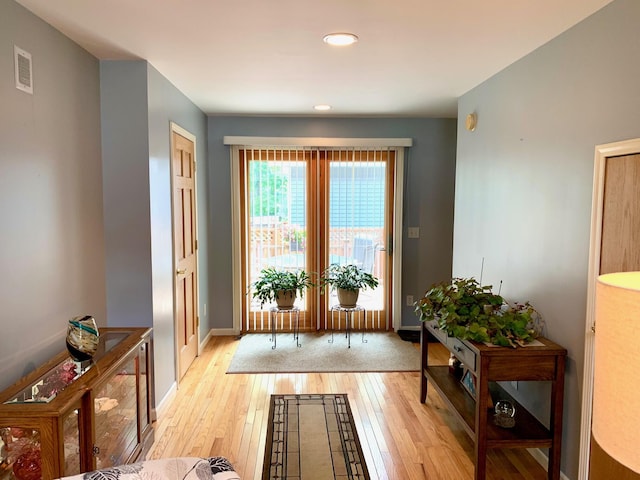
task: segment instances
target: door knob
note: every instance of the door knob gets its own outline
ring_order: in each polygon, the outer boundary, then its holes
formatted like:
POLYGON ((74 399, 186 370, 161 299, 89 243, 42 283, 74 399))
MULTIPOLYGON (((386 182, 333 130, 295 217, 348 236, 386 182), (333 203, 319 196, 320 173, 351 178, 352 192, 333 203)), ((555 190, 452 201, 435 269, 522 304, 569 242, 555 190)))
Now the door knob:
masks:
POLYGON ((186 269, 177 269, 176 272, 177 275, 182 275, 186 273, 186 269))

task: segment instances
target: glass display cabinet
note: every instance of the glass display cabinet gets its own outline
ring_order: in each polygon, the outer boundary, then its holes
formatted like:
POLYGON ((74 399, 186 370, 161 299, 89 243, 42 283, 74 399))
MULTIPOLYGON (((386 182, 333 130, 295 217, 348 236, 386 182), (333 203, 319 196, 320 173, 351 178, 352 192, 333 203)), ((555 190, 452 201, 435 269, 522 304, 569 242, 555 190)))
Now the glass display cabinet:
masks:
POLYGON ((79 362, 70 357, 67 351, 62 352, 0 394, 0 480, 49 480, 119 464, 130 463, 143 458, 153 442, 152 411, 152 381, 151 328, 100 328, 100 345, 92 360, 79 362))

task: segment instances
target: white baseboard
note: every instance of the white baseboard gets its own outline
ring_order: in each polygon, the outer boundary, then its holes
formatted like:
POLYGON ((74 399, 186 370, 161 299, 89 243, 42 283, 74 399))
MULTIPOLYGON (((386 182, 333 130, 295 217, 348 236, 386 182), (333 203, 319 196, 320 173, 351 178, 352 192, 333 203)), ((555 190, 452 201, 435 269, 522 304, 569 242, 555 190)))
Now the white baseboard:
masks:
POLYGON ((415 331, 419 331, 421 330, 421 326, 419 325, 415 325, 417 326, 400 326, 396 329, 399 330, 406 330, 415 331))
POLYGON ((240 330, 232 328, 223 328, 219 329, 211 329, 208 335, 209 336, 237 336, 240 334, 240 330))
POLYGON ((210 341, 212 337, 217 336, 237 336, 241 333, 238 330, 231 328, 226 328, 222 329, 211 329, 200 343, 199 348, 198 354, 200 355, 202 351, 206 346, 209 341, 210 341))
MULTIPOLYGON (((533 448, 526 449, 538 463, 548 472, 548 456, 544 454, 544 453, 541 449, 533 448)), ((560 472, 560 476, 561 480, 571 480, 562 472, 560 472)))
POLYGON ((171 403, 176 394, 177 390, 177 384, 178 383, 174 382, 169 389, 165 395, 156 405, 156 417, 159 418, 163 416, 165 412, 165 410, 171 403))
POLYGON ((212 336, 212 332, 210 329, 209 331, 205 337, 201 341, 199 347, 198 355, 200 355, 207 344, 210 340, 212 336))

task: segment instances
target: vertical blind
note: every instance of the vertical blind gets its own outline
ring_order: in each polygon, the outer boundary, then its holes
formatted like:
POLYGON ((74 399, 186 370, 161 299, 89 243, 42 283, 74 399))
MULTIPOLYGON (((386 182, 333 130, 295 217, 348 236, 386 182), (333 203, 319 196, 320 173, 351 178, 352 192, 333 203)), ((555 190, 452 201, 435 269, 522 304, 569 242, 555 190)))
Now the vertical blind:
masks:
MULTIPOLYGON (((243 331, 267 331, 271 328, 269 311, 272 305, 262 306, 252 298, 250 288, 264 267, 295 271, 303 269, 316 275, 331 263, 345 264, 353 263, 379 278, 381 285, 376 291, 362 291, 359 303, 365 303, 367 315, 356 316, 354 328, 388 329, 386 310, 388 281, 385 250, 390 222, 390 173, 395 148, 328 148, 305 147, 277 148, 254 147, 240 149, 243 194, 242 199, 243 284, 248 292, 243 310, 243 331)), ((337 301, 333 292, 321 297, 317 288, 295 302, 300 311, 300 331, 328 328, 327 307, 337 301)), ((293 317, 278 315, 278 328, 293 329, 293 317)), ((344 328, 342 315, 333 319, 335 328, 344 328)))

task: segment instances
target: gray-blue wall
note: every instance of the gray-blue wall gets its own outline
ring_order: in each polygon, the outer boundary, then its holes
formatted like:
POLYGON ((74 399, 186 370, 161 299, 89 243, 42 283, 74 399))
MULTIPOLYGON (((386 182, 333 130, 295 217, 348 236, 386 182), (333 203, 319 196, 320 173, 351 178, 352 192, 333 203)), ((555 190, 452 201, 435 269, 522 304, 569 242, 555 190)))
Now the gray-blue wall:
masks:
POLYGON ((106 325, 105 283, 100 138, 99 67, 97 59, 15 2, 2 0, 0 6, 0 153, 0 260, 4 273, 0 282, 0 389, 9 385, 33 368, 65 348, 64 340, 68 319, 76 315, 93 314, 99 325, 106 325), (30 95, 15 89, 13 57, 14 44, 32 54, 34 94, 30 95))
MULTIPOLYGON (((174 122, 196 136, 196 155, 199 165, 198 192, 201 208, 198 212, 200 223, 206 226, 206 117, 197 107, 154 68, 145 61, 102 61, 100 65, 101 76, 102 138, 107 279, 107 313, 109 326, 138 326, 153 327, 155 390, 158 400, 163 398, 175 381, 175 341, 173 317, 173 240, 171 226, 170 123, 174 122)), ((200 287, 200 305, 207 302, 208 292, 207 249, 201 249, 199 257, 200 287)), ((205 226, 200 235, 200 243, 206 245, 207 231, 205 226)), ((209 329, 205 319, 201 323, 202 339, 209 329)))
MULTIPOLYGON (((587 278, 594 154, 596 145, 640 137, 640 28, 640 3, 636 0, 617 0, 608 6, 469 92, 459 100, 459 111, 453 270, 456 276, 479 275, 481 263, 485 258, 483 283, 497 285, 503 280, 502 295, 514 300, 530 300, 541 312, 546 320, 548 337, 567 348, 569 353, 565 393, 565 411, 562 468, 569 478, 577 478, 585 329, 587 278), (478 125, 475 133, 464 130, 465 115, 477 111, 478 125)), ((546 414, 542 395, 522 384, 517 395, 541 417, 546 414)))
MULTIPOLYGON (((212 308, 211 326, 215 328, 232 328, 232 294, 230 149, 223 144, 223 136, 321 137, 385 138, 394 137, 412 138, 414 143, 406 155, 404 212, 403 225, 402 297, 409 295, 420 296, 430 284, 451 277, 451 264, 455 163, 456 121, 452 119, 382 118, 239 117, 224 117, 210 116, 208 120, 209 182, 209 200, 210 226, 216 232, 210 231, 210 285, 212 308), (406 226, 420 226, 420 239, 407 239, 406 226)), ((415 326, 419 323, 411 307, 403 306, 402 326, 415 326)))
MULTIPOLYGON (((223 135, 354 137, 411 137, 415 141, 406 158, 404 226, 421 227, 421 239, 404 238, 403 295, 419 296, 430 283, 450 276, 452 240, 454 275, 478 275, 484 257, 484 283, 503 284, 502 293, 508 298, 532 301, 546 317, 548 336, 569 349, 562 470, 571 478, 577 477, 589 233, 594 145, 640 136, 640 61, 638 57, 640 4, 637 0, 618 0, 463 96, 459 103, 458 144, 454 120, 420 119, 206 117, 145 61, 111 79, 102 92, 120 101, 128 98, 132 105, 117 115, 106 106, 103 115, 119 118, 123 125, 105 125, 102 146, 117 163, 104 165, 104 227, 100 126, 100 76, 98 60, 11 0, 0 2, 0 71, 10 73, 0 77, 0 260, 9 273, 1 286, 0 389, 62 348, 67 319, 74 314, 93 313, 101 326, 107 324, 107 292, 119 318, 157 327, 154 340, 163 357, 157 366, 156 391, 161 397, 173 380, 173 333, 167 321, 173 308, 171 297, 167 191, 169 120, 173 120, 197 136, 200 238, 210 248, 200 250, 201 304, 209 303, 210 319, 202 316, 202 332, 231 326, 231 230, 229 149, 222 144, 223 135), (34 54, 34 96, 16 90, 13 83, 13 44, 34 54), (140 295, 140 303, 132 302, 127 289, 114 299, 112 278, 128 279, 127 264, 119 256, 135 255, 132 292, 140 295), (114 129, 126 127, 137 142, 118 154, 114 129), (119 203, 117 194, 132 195, 128 176, 140 180, 132 205, 119 203), (463 129, 464 116, 474 110, 478 115, 478 128, 472 133, 463 129), (142 221, 141 230, 134 226, 133 238, 109 232, 142 221), (125 167, 128 155, 135 156, 133 171, 125 167), (454 174, 455 178, 455 236, 453 230, 454 174), (134 218, 117 212, 133 208, 134 218)), ((542 396, 523 384, 516 394, 541 416, 546 413, 542 396)), ((411 308, 404 306, 402 325, 418 325, 411 308)))
POLYGON ((147 112, 147 61, 101 61, 100 66, 100 79, 104 207, 107 302, 108 323, 112 326, 128 326, 149 327, 153 326, 151 275, 151 233, 149 223, 150 212, 149 177, 149 134, 147 112))
POLYGON ((199 293, 200 337, 203 341, 210 329, 208 315, 204 313, 204 305, 209 303, 208 271, 207 184, 206 116, 182 93, 152 66, 148 65, 147 75, 148 81, 149 166, 151 247, 154 343, 155 363, 162 362, 163 368, 156 366, 157 377, 155 390, 162 396, 173 381, 173 364, 169 365, 169 360, 174 361, 175 343, 173 313, 173 252, 170 162, 171 157, 170 140, 170 123, 174 122, 196 137, 198 229, 199 246, 206 246, 198 250, 199 293))

